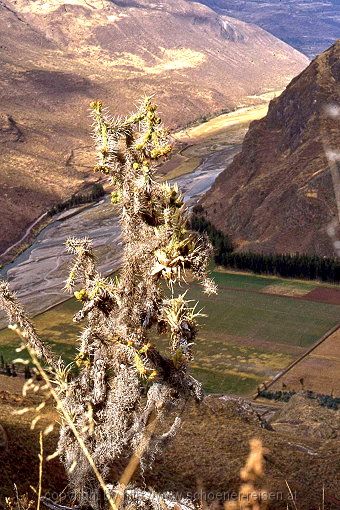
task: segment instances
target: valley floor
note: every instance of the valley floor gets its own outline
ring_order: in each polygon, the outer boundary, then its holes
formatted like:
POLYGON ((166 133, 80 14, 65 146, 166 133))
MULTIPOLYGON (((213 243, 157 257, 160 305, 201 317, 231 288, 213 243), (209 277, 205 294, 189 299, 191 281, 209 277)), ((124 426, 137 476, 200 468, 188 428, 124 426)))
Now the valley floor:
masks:
MULTIPOLYGON (((64 244, 69 236, 88 237, 93 241, 100 271, 104 274, 110 274, 119 268, 122 249, 118 213, 108 198, 87 208, 79 208, 76 215, 74 210, 55 216, 53 221, 39 234, 31 246, 18 256, 12 264, 8 264, 0 271, 0 275, 9 280, 12 288, 30 313, 34 315, 68 299, 63 289, 71 258, 66 252, 64 244)), ((217 176, 232 160, 239 149, 251 120, 262 117, 268 109, 268 103, 262 103, 269 100, 272 95, 258 97, 259 105, 238 110, 212 119, 202 125, 188 129, 175 135, 176 141, 180 147, 178 152, 165 164, 159 168, 160 179, 174 179, 179 185, 188 203, 194 204, 202 194, 210 188, 217 176)), ((4 316, 0 310, 0 327, 6 324, 4 316)))
MULTIPOLYGON (((321 337, 339 322, 340 312, 339 290, 312 282, 302 282, 220 271, 214 274, 220 289, 219 296, 212 298, 203 297, 197 285, 190 292, 192 298, 201 302, 207 315, 202 326, 192 373, 203 382, 206 391, 217 393, 253 394, 260 383, 271 379, 298 358, 321 337)), ((76 336, 80 330, 71 322, 78 305, 73 299, 69 300, 63 289, 70 261, 69 256, 65 253, 64 242, 70 236, 88 236, 93 239, 100 270, 104 274, 111 274, 119 268, 122 250, 117 212, 107 199, 84 209, 63 213, 39 235, 34 244, 1 272, 32 315, 47 311, 36 317, 35 321, 40 334, 70 361, 74 357, 76 336)), ((258 99, 259 105, 226 114, 179 132, 175 136, 179 149, 169 161, 159 169, 161 179, 177 179, 188 203, 194 204, 202 193, 209 188, 220 171, 230 162, 240 146, 250 121, 265 115, 271 95, 258 99)), ((16 340, 7 329, 0 332, 0 351, 7 360, 13 359, 16 340)), ((333 376, 335 371, 329 370, 322 384, 325 392, 334 389, 333 376)), ((0 316, 0 327, 6 324, 4 316, 0 316)), ((165 350, 165 340, 159 340, 165 350)), ((312 390, 314 377, 309 382, 312 390)))
MULTIPOLYGON (((192 372, 203 384, 207 393, 253 395, 261 383, 270 380, 302 355, 325 334, 339 323, 340 311, 340 289, 313 282, 291 280, 245 274, 229 273, 225 271, 215 271, 213 275, 219 287, 218 296, 208 297, 202 293, 199 285, 192 285, 188 293, 189 298, 199 302, 199 306, 207 316, 200 320, 201 327, 196 347, 192 372), (329 302, 330 294, 334 302, 329 302)), ((81 329, 71 321, 79 306, 79 302, 71 299, 37 316, 34 322, 42 338, 68 361, 75 358, 76 338, 81 329)), ((331 348, 324 347, 321 355, 314 354, 312 360, 314 371, 309 375, 309 365, 306 360, 297 366, 297 374, 293 373, 276 383, 276 387, 284 382, 290 388, 300 388, 299 378, 305 377, 306 389, 318 391, 321 383, 324 394, 336 391, 340 396, 340 389, 335 381, 340 353, 340 342, 333 342, 331 348)), ((18 342, 14 334, 5 328, 0 333, 0 353, 8 361, 16 357, 15 348, 18 342)), ((154 339, 165 352, 167 348, 167 339, 154 339)))

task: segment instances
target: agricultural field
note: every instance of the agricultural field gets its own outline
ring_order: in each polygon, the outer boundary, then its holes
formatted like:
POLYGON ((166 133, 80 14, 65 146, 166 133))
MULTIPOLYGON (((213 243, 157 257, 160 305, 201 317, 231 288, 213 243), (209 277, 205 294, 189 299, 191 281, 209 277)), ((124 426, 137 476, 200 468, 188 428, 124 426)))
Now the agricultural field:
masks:
MULTIPOLYGON (((192 372, 203 384, 206 392, 251 395, 263 381, 269 380, 301 355, 322 336, 340 321, 340 301, 335 301, 340 293, 339 288, 331 287, 328 292, 333 295, 334 304, 312 299, 308 296, 328 294, 315 292, 315 289, 325 289, 329 288, 314 282, 307 282, 219 271, 215 271, 213 275, 219 287, 219 295, 210 297, 202 294, 200 286, 192 285, 188 293, 191 300, 200 302, 198 306, 206 316, 200 318, 200 332, 196 346, 192 372)), ((71 299, 36 317, 34 321, 38 331, 44 340, 48 341, 56 351, 69 361, 73 359, 75 352, 75 338, 81 328, 72 322, 72 316, 80 306, 75 300, 71 299)), ((18 343, 13 333, 7 329, 0 332, 0 352, 7 361, 16 357, 15 349, 18 343)), ((167 342, 165 338, 156 341, 163 349, 167 350, 167 342)))
POLYGON ((219 153, 218 158, 219 163, 223 162, 223 166, 226 167, 228 163, 228 155, 232 159, 239 150, 245 135, 249 127, 250 122, 262 118, 267 114, 269 101, 281 93, 278 91, 252 98, 259 100, 260 104, 245 108, 241 108, 235 111, 220 115, 198 125, 184 129, 174 134, 173 139, 178 149, 169 160, 162 165, 159 170, 160 177, 168 180, 175 179, 193 172, 209 157, 219 153))
POLYGON ((340 396, 340 329, 338 329, 310 353, 279 378, 270 388, 271 391, 278 391, 282 390, 291 391, 300 391, 302 386, 308 389, 313 389, 314 392, 329 395, 340 396))

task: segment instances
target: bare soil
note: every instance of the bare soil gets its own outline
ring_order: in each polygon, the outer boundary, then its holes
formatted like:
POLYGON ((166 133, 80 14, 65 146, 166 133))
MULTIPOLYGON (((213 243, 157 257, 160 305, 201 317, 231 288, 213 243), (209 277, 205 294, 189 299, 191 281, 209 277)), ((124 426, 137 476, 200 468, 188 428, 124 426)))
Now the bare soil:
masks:
POLYGON ((309 290, 304 289, 300 287, 296 287, 284 285, 270 285, 261 290, 263 291, 262 292, 270 294, 286 296, 291 297, 299 297, 306 296, 309 292, 309 290))
POLYGON ((305 389, 311 390, 317 393, 332 394, 340 397, 340 329, 339 329, 330 336, 319 346, 290 370, 271 387, 271 390, 278 390, 282 389, 282 384, 286 385, 286 389, 296 391, 301 390, 301 379, 305 389))
POLYGON ((318 302, 322 302, 330 304, 335 304, 339 305, 340 303, 340 291, 339 289, 327 288, 316 288, 304 296, 304 300, 305 299, 318 302))

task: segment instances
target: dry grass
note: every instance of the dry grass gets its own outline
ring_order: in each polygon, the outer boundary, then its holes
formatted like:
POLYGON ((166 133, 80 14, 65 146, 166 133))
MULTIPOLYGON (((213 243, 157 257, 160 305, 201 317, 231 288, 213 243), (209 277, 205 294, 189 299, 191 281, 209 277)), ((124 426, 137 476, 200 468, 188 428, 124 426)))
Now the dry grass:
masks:
POLYGON ((238 491, 241 481, 238 475, 248 451, 248 441, 254 437, 258 437, 269 451, 266 455, 267 467, 263 485, 270 492, 270 509, 285 509, 287 505, 292 506, 285 480, 289 483, 293 493, 297 495, 297 505, 300 510, 310 510, 317 507, 316 501, 321 501, 322 485, 326 484, 327 508, 335 509, 334 499, 340 497, 340 490, 337 480, 339 464, 334 455, 339 441, 324 441, 305 436, 301 437, 290 431, 286 434, 260 429, 255 419, 245 418, 233 403, 214 397, 209 397, 201 408, 192 407, 187 410, 184 417, 185 423, 184 427, 177 437, 174 445, 158 463, 152 476, 152 482, 164 489, 178 490, 183 494, 195 492, 197 479, 201 480, 208 494, 219 501, 223 495, 227 498, 238 491))
MULTIPOLYGON (((41 394, 32 394, 22 397, 21 392, 23 381, 16 379, 15 390, 10 378, 0 375, 0 422, 7 434, 8 440, 8 449, 0 453, 1 464, 0 479, 0 503, 4 503, 4 497, 13 497, 15 493, 14 484, 16 484, 20 494, 28 494, 31 500, 34 496, 30 486, 38 487, 39 481, 38 457, 39 451, 39 432, 57 420, 57 414, 52 406, 48 405, 45 409, 45 415, 37 425, 36 430, 31 430, 31 423, 36 414, 33 410, 19 416, 14 414, 13 411, 19 411, 28 407, 32 409, 41 404, 41 394)), ((66 475, 62 466, 58 459, 54 459, 44 465, 44 490, 52 492, 59 492, 64 489, 67 483, 66 475)), ((45 454, 50 456, 55 450, 59 432, 55 429, 44 441, 45 454)))

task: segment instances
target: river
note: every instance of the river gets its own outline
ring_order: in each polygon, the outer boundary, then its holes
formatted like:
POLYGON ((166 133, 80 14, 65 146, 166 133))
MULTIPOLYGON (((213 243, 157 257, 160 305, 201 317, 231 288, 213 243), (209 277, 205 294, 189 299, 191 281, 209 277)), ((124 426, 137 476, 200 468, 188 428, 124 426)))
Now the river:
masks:
MULTIPOLYGON (((100 273, 107 275, 121 267, 122 244, 117 206, 113 206, 108 195, 105 199, 84 209, 59 214, 37 237, 30 248, 26 249, 14 262, 2 268, 0 275, 10 282, 11 289, 15 290, 20 300, 31 315, 35 315, 69 298, 63 289, 70 265, 70 258, 65 249, 65 241, 71 236, 92 238, 100 273)), ((184 195, 188 206, 196 203, 200 196, 209 190, 216 178, 231 161, 240 148, 242 141, 250 120, 263 116, 266 110, 261 106, 246 110, 248 114, 245 120, 243 108, 238 119, 237 112, 218 117, 217 127, 214 132, 214 119, 204 126, 208 134, 205 138, 200 130, 197 138, 187 130, 181 138, 187 143, 192 142, 181 154, 190 163, 199 156, 198 165, 191 172, 180 175, 175 179, 184 195)), ((6 318, 0 314, 0 328, 6 325, 6 318)))

